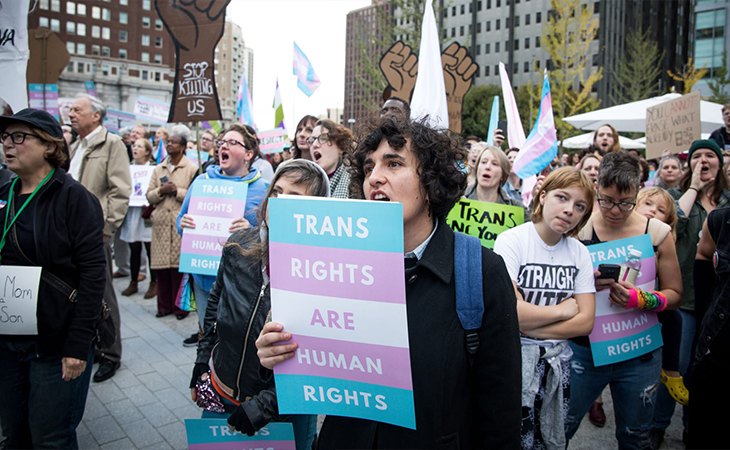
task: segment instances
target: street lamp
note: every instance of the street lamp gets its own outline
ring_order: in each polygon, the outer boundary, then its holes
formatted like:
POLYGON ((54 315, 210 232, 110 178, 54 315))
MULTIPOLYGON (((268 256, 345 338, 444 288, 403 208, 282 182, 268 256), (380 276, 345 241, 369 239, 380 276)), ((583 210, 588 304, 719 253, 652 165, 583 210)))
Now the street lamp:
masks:
POLYGON ((354 118, 349 118, 348 121, 349 128, 352 130, 356 121, 354 118))

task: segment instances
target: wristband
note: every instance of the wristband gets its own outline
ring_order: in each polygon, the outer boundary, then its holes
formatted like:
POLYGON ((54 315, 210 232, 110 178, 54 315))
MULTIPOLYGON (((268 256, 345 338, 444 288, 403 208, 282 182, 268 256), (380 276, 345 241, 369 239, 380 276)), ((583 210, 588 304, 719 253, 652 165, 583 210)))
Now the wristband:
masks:
POLYGON ((694 187, 691 186, 686 190, 690 191, 688 190, 693 190, 697 192, 698 193, 700 193, 700 190, 694 187))
POLYGON ((633 288, 629 290, 629 297, 626 306, 628 308, 637 308, 638 306, 638 294, 637 289, 633 288))

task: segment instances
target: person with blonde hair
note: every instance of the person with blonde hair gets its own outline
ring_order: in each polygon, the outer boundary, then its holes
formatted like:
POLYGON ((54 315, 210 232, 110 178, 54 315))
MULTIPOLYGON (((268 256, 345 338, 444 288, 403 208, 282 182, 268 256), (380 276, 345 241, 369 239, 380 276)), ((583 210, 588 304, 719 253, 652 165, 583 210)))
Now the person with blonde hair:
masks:
POLYGON ((525 208, 525 220, 529 221, 529 212, 521 201, 511 197, 506 194, 502 186, 507 182, 511 169, 511 165, 509 160, 503 151, 495 147, 484 145, 484 147, 479 153, 475 160, 474 175, 474 183, 471 187, 467 187, 466 198, 481 201, 522 207, 525 208))

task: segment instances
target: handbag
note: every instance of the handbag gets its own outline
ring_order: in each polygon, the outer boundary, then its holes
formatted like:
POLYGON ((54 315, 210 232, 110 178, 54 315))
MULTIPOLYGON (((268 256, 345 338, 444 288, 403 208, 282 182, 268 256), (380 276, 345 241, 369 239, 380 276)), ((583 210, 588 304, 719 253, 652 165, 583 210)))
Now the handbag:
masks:
POLYGON ((193 280, 190 274, 184 273, 176 297, 175 303, 176 307, 183 311, 191 312, 196 310, 196 304, 193 286, 193 280))
POLYGON ((151 219, 151 215, 155 208, 155 205, 150 204, 145 207, 145 208, 142 212, 142 213, 141 217, 146 220, 150 220, 151 219))

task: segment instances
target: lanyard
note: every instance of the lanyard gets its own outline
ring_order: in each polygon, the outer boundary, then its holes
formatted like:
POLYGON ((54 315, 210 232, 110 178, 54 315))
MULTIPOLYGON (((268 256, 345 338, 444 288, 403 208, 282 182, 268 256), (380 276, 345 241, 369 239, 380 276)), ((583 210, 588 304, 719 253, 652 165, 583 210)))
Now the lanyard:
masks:
POLYGON ((29 204, 39 191, 55 173, 55 167, 51 170, 25 201, 17 212, 15 213, 13 218, 9 221, 10 210, 12 204, 15 186, 18 180, 17 176, 11 184, 6 208, 5 221, 3 229, 2 237, 0 240, 0 253, 5 245, 7 235, 17 219, 26 207, 29 204))

